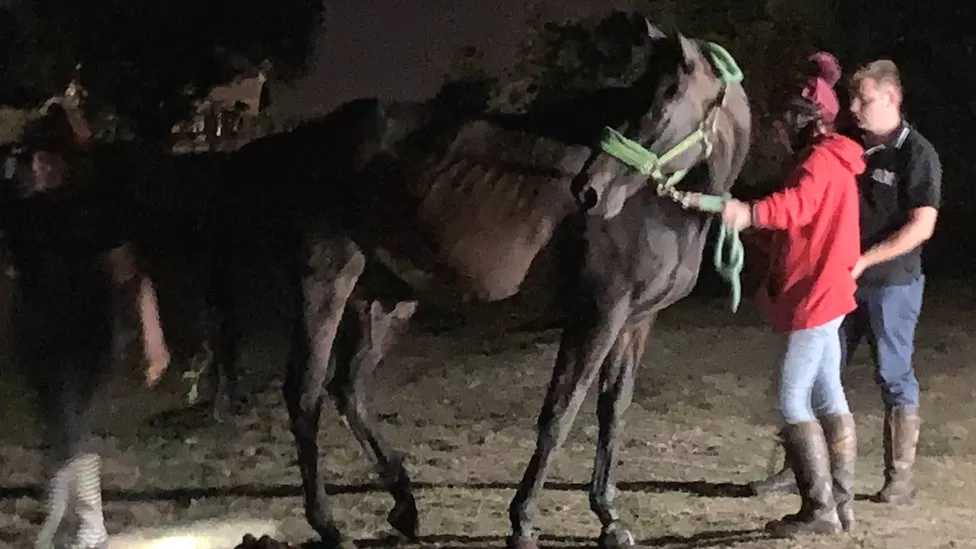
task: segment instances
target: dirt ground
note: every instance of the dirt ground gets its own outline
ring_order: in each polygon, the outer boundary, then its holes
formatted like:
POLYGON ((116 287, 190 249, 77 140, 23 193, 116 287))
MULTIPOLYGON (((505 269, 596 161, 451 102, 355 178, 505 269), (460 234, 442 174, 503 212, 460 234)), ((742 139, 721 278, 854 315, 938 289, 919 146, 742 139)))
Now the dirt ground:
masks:
MULTIPOLYGON (((741 499, 741 484, 766 474, 782 457, 774 451, 775 418, 767 396, 779 343, 752 309, 729 314, 723 301, 688 300, 664 313, 641 369, 621 457, 619 510, 643 545, 668 548, 737 547, 743 549, 813 547, 877 549, 976 547, 976 493, 965 479, 976 477, 973 401, 976 373, 970 366, 976 354, 974 298, 963 281, 931 283, 917 341, 916 361, 923 388, 923 423, 917 468, 918 500, 913 507, 895 509, 864 501, 859 504, 860 525, 855 533, 822 540, 770 541, 760 532, 765 521, 797 509, 796 496, 741 499)), ((484 336, 472 327, 443 335, 415 330, 380 369, 372 402, 384 434, 409 456, 408 467, 416 483, 424 545, 459 547, 502 547, 508 530, 507 506, 533 446, 535 421, 556 350, 554 330, 484 336)), ((280 392, 282 336, 262 328, 249 334, 244 363, 254 404, 230 427, 215 425, 185 403, 178 361, 162 386, 150 391, 136 389, 137 375, 123 365, 99 404, 102 417, 99 444, 105 457, 106 515, 112 533, 214 517, 242 517, 277 520, 291 543, 313 537, 303 517, 294 451, 280 392)), ((43 465, 26 392, 5 365, 0 390, 0 547, 27 547, 42 518, 37 496, 43 465)), ((541 504, 540 527, 552 546, 591 546, 600 529, 584 493, 593 461, 595 432, 594 400, 591 395, 555 468, 541 504)), ((857 492, 866 497, 881 483, 881 408, 866 347, 844 374, 860 432, 857 492)), ((371 481, 370 466, 331 408, 325 413, 320 439, 328 481, 338 491, 371 481)), ((333 509, 344 531, 363 545, 376 546, 389 533, 384 518, 392 499, 382 492, 336 494, 333 509)))

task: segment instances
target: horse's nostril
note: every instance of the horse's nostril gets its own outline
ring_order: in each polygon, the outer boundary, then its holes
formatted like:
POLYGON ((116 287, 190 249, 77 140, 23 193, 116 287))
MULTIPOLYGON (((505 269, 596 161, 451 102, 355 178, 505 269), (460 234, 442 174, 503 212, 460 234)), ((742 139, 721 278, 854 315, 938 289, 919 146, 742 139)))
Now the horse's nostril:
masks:
POLYGON ((595 189, 588 187, 576 196, 579 204, 584 210, 588 210, 594 207, 598 203, 599 197, 595 189))

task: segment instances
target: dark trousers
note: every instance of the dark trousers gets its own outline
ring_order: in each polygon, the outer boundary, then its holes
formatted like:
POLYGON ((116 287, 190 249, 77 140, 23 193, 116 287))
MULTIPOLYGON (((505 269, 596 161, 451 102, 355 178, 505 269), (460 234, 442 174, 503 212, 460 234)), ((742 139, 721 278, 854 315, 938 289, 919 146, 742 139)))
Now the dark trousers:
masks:
POLYGON ((40 315, 30 309, 29 304, 15 301, 13 318, 16 350, 15 359, 22 372, 36 394, 38 409, 37 416, 44 428, 48 456, 58 465, 84 453, 91 434, 90 411, 93 399, 110 366, 111 326, 99 318, 90 318, 87 323, 74 323, 69 327, 61 324, 65 319, 54 320, 48 315, 40 315))
POLYGON ((857 309, 847 316, 841 328, 841 341, 845 363, 849 361, 861 340, 866 338, 872 350, 876 371, 875 379, 881 390, 884 403, 887 407, 901 406, 917 406, 919 401, 919 386, 912 363, 915 330, 922 305, 924 285, 924 276, 920 276, 909 284, 858 288, 856 293, 857 309))
POLYGON ((46 361, 36 365, 45 370, 42 375, 37 375, 33 384, 37 392, 39 415, 44 424, 49 456, 56 463, 63 463, 89 450, 87 446, 91 438, 91 406, 94 395, 100 383, 106 362, 94 356, 86 359, 67 359, 46 361))

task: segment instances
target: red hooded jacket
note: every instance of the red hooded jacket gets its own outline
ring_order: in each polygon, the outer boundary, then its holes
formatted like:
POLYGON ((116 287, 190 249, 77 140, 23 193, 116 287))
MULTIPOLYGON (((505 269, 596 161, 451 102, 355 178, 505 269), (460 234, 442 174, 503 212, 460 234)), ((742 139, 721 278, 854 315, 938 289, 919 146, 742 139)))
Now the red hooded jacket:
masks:
POLYGON ((817 327, 854 310, 856 306, 854 298, 856 283, 851 273, 860 255, 859 201, 856 177, 865 170, 862 146, 856 142, 834 132, 820 138, 809 150, 805 159, 794 169, 783 190, 753 204, 753 225, 774 230, 768 277, 758 293, 759 304, 769 316, 775 331, 787 332, 817 327))

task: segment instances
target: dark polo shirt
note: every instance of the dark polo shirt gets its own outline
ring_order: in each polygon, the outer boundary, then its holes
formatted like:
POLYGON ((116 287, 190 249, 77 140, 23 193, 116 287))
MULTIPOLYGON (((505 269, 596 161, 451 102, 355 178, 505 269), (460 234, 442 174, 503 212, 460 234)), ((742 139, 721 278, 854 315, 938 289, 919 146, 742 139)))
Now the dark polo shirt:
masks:
MULTIPOLYGON (((905 226, 915 208, 927 206, 939 208, 941 199, 942 170, 940 158, 933 145, 912 126, 904 122, 899 130, 894 132, 888 141, 870 148, 865 144, 866 171, 859 176, 861 245, 863 252, 885 240, 905 226)), ((861 286, 906 285, 922 275, 921 256, 921 245, 910 252, 884 263, 873 266, 863 272, 859 280, 861 286)), ((863 144, 863 136, 858 136, 863 144)))

